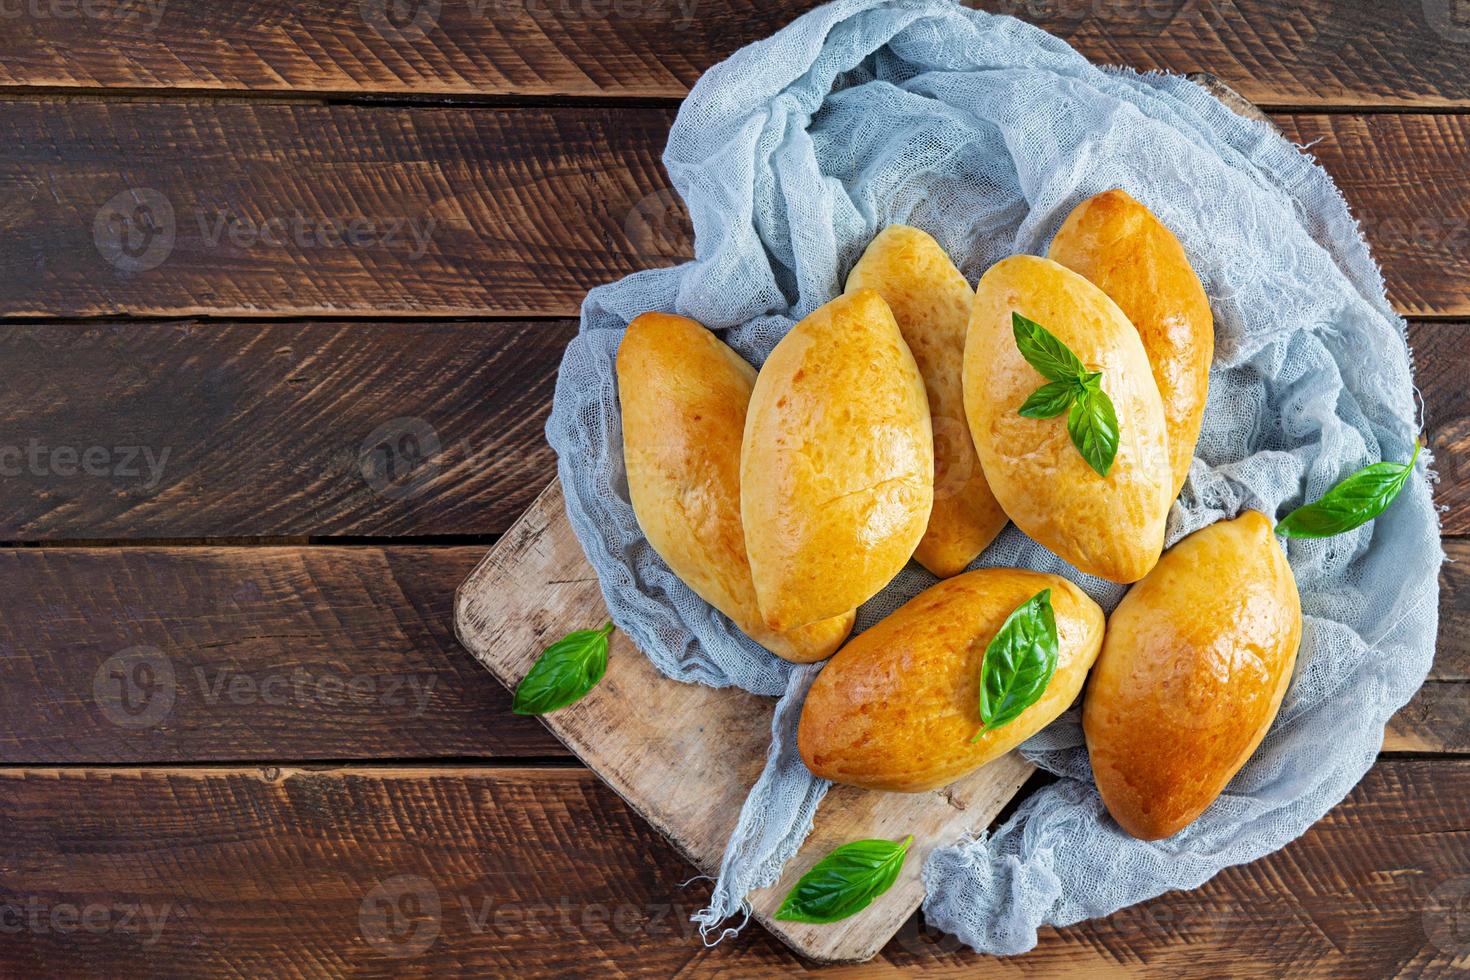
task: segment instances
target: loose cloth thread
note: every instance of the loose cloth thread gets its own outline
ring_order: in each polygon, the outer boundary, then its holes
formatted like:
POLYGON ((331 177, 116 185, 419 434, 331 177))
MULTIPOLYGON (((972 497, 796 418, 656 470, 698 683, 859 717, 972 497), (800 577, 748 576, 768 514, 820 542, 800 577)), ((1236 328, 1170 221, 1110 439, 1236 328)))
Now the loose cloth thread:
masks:
MULTIPOLYGON (((1217 340, 1208 406, 1190 477, 1170 516, 1168 542, 1249 507, 1272 515, 1319 494, 1359 465, 1409 456, 1419 426, 1403 324, 1387 303, 1381 276, 1340 194, 1324 171, 1265 125, 1239 117, 1185 78, 1093 66, 1061 41, 1030 25, 938 0, 837 0, 709 70, 684 103, 671 131, 663 162, 694 223, 696 259, 676 267, 644 271, 590 292, 562 364, 546 435, 556 451, 571 523, 598 577, 613 619, 668 677, 778 697, 770 755, 729 844, 709 907, 696 917, 711 937, 751 890, 771 883, 808 833, 827 784, 808 773, 794 748, 795 721, 815 668, 787 665, 750 641, 678 580, 650 548, 628 503, 613 360, 627 322, 646 310, 676 312, 702 321, 756 366, 795 321, 841 292, 846 272, 882 227, 903 222, 933 233, 973 283, 991 263, 1014 253, 1042 254, 1067 213, 1090 194, 1121 186, 1154 211, 1181 240, 1213 303, 1217 340)), ((1060 778, 1028 799, 999 832, 936 849, 923 867, 926 918, 981 952, 1014 954, 1033 947, 1040 925, 1068 925, 1179 888, 1194 888, 1222 869, 1283 847, 1346 795, 1376 757, 1385 723, 1425 679, 1437 629, 1437 569, 1443 558, 1425 465, 1383 518, 1340 538, 1285 543, 1301 592, 1306 625, 1295 680, 1269 736, 1216 804, 1180 835, 1151 844, 1127 838, 1107 816, 1093 784, 1075 707, 1023 746, 1024 755, 1060 778)), ((1076 571, 1010 526, 974 565, 1028 567, 1068 576, 1110 610, 1124 590, 1076 571)), ((862 630, 935 580, 913 563, 858 614, 862 630)))

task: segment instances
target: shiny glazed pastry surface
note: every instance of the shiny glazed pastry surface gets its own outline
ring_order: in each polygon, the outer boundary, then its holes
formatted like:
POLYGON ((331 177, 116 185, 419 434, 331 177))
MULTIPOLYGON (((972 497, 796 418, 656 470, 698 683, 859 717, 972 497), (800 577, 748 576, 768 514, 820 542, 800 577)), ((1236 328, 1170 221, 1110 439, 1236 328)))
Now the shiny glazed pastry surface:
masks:
POLYGON ((1073 702, 1103 642, 1104 612, 1075 585, 1057 576, 1016 569, 979 569, 939 582, 845 645, 821 671, 807 695, 798 729, 798 748, 808 768, 819 777, 877 790, 919 792, 947 784, 1000 756, 1052 721, 1073 702), (969 741, 980 729, 979 692, 984 651, 1009 615, 1026 600, 1049 587, 1059 638, 1058 666, 1041 698, 1012 721, 984 734, 976 744, 969 741))
POLYGON ((1168 435, 1174 497, 1187 477, 1203 418, 1214 347, 1214 324, 1208 298, 1179 241, 1149 210, 1122 190, 1108 190, 1081 203, 1065 221, 1047 253, 1050 258, 1087 278, 1116 302, 1140 334, 1162 399, 1168 435))
POLYGON ((879 592, 908 561, 925 530, 933 500, 933 447, 928 404, 918 368, 885 301, 873 290, 860 290, 823 305, 796 325, 771 353, 757 378, 745 424, 741 464, 741 500, 744 531, 757 597, 768 628, 786 630, 845 613, 879 592))
POLYGON ((964 346, 974 291, 938 243, 924 231, 896 224, 881 231, 848 276, 847 292, 872 287, 889 305, 924 379, 931 413, 935 447, 934 505, 926 531, 915 552, 914 558, 940 578, 958 574, 992 541, 1008 520, 987 483, 965 421, 962 378, 964 346))
POLYGON ((970 430, 989 485, 1009 517, 1029 536, 1085 572, 1124 584, 1141 579, 1153 566, 1161 553, 1172 484, 1162 403, 1139 335, 1116 304, 1088 280, 1054 262, 1033 256, 1013 256, 994 265, 980 280, 968 330, 964 366, 964 398, 970 430), (1012 330, 1013 311, 1039 323, 1067 345, 1088 369, 1102 372, 1101 385, 1115 406, 1120 432, 1119 448, 1107 478, 1095 473, 1070 440, 1065 415, 1040 421, 1017 414, 1028 396, 1047 381, 1019 353, 1012 330))
POLYGON ((853 625, 853 611, 782 634, 768 629, 760 616, 746 553, 740 514, 739 461, 745 416, 757 372, 701 324, 679 316, 651 312, 635 319, 629 326, 617 355, 625 459, 632 507, 651 545, 681 580, 765 648, 786 659, 802 663, 825 659, 843 642, 853 625))
POLYGON ((1106 806, 1126 832, 1143 840, 1170 837, 1194 820, 1212 803, 1265 737, 1291 681, 1302 629, 1300 600, 1291 570, 1265 515, 1248 511, 1240 517, 1201 529, 1170 548, 1152 572, 1128 593, 1109 619, 1103 650, 1093 671, 1084 700, 1084 728, 1094 776, 1106 806))

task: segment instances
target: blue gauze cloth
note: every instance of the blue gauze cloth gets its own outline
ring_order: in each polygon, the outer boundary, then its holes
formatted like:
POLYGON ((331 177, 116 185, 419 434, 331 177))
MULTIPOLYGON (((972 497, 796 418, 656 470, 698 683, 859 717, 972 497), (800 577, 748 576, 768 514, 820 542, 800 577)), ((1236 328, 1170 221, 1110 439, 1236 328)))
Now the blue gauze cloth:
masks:
MULTIPOLYGON (((1388 305, 1381 277, 1342 198, 1325 172, 1264 124, 1239 117, 1186 78, 1095 67, 1055 37, 1024 23, 939 0, 838 0, 710 69, 681 106, 663 161, 693 220, 696 260, 642 273, 591 291, 562 365, 546 434, 556 451, 571 522, 598 577, 613 619, 669 678, 779 696, 768 763, 741 812, 709 907, 697 916, 707 932, 742 909, 749 890, 772 883, 808 832, 827 784, 808 773, 795 750, 795 719, 815 669, 790 666, 757 646, 680 582, 647 544, 628 501, 613 360, 627 322, 649 309, 699 319, 757 366, 794 322, 841 292, 846 274, 876 233, 891 222, 918 226, 936 237, 973 283, 995 261, 1016 253, 1043 254, 1064 217, 1087 196, 1120 186, 1149 207, 1180 238, 1211 299, 1218 336, 1205 421, 1188 482, 1169 516, 1168 542, 1247 508, 1278 515, 1374 460, 1407 460, 1419 427, 1404 326, 1388 305)), ((1205 881, 1225 866, 1253 860, 1290 842, 1345 796, 1376 758, 1386 722, 1424 681, 1437 630, 1437 569, 1443 557, 1425 462, 1392 508, 1375 522, 1335 539, 1285 542, 1300 589, 1306 624, 1295 679, 1270 734, 1216 804, 1186 830, 1162 842, 1131 840, 1108 818, 1094 785, 1075 707, 1023 746, 1025 756, 1060 778, 1029 798, 997 833, 939 847, 924 864, 925 918, 982 952, 1013 954, 1034 947, 1040 925, 1062 926, 1205 881)), ((1010 526, 975 563, 1062 573, 1110 610, 1123 588, 1081 574, 1010 526)), ((935 580, 913 563, 859 612, 864 629, 935 580)))

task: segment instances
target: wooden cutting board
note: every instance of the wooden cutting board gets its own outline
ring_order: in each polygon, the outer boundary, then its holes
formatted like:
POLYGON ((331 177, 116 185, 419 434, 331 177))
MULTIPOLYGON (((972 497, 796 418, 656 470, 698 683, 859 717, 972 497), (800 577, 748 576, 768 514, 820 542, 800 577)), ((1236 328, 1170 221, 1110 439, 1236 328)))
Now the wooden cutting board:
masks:
MULTIPOLYGON (((714 875, 745 798, 765 764, 774 702, 733 688, 718 690, 663 678, 621 632, 614 632, 607 674, 582 701, 542 718, 548 728, 704 873, 714 875)), ((930 850, 985 828, 1025 782, 1033 768, 1013 752, 943 790, 919 794, 877 793, 835 786, 820 805, 812 833, 776 885, 750 895, 755 919, 799 953, 820 961, 851 962, 870 959, 917 909, 924 895, 919 871, 930 850), (798 877, 836 845, 863 838, 900 839, 910 833, 915 839, 897 883, 865 911, 838 923, 816 926, 773 920, 772 915, 798 877)), ((559 483, 553 481, 457 591, 456 628, 460 641, 501 681, 513 689, 546 645, 570 631, 601 626, 608 616, 595 576, 570 528, 559 483)))
MULTIPOLYGON (((715 875, 746 796, 765 764, 774 702, 734 689, 716 690, 663 678, 621 632, 614 632, 607 676, 585 699, 542 719, 558 738, 707 875, 715 875)), ((916 910, 924 897, 920 869, 931 850, 986 828, 1034 770, 1014 751, 944 789, 921 794, 890 794, 835 786, 821 803, 811 835, 775 885, 749 895, 755 919, 798 953, 823 962, 859 962, 873 957, 916 910), (810 925, 777 921, 771 916, 797 879, 836 845, 863 838, 900 839, 910 833, 915 839, 897 883, 863 912, 831 925, 810 925)), ((571 530, 559 482, 551 483, 456 592, 456 630, 461 643, 507 687, 514 688, 546 646, 570 631, 599 627, 609 618, 595 576, 571 530)), ((1266 120, 1261 111, 1212 75, 1189 75, 1241 115, 1266 120)))

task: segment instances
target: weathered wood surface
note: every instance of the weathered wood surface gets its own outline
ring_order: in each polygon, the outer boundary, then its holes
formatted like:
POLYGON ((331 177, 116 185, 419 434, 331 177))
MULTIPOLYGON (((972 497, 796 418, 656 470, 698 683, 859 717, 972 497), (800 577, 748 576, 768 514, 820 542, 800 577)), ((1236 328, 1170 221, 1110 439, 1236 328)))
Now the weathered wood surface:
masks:
MULTIPOLYGON (((763 4, 746 0, 516 0, 420 0, 390 7, 390 0, 294 3, 289 0, 122 0, 86 4, 29 0, 13 5, 0 38, 0 86, 139 90, 258 91, 303 95, 494 96, 681 97, 704 70, 745 44, 767 36, 817 4, 817 0, 763 4)), ((1271 0, 982 0, 969 5, 1021 17, 1061 37, 1094 61, 1176 71, 1213 70, 1248 98, 1264 105, 1462 106, 1470 102, 1470 89, 1463 68, 1470 46, 1470 24, 1452 0, 1309 0, 1284 6, 1271 0)))
MULTIPOLYGON (((688 230, 658 163, 673 105, 708 65, 815 4, 702 0, 477 3, 462 0, 26 0, 0 5, 0 317, 270 317, 275 323, 0 324, 0 468, 34 438, 49 451, 40 472, 0 478, 0 766, 179 764, 143 770, 67 768, 0 771, 0 976, 725 972, 741 977, 810 968, 757 927, 707 953, 687 921, 707 888, 668 844, 535 722, 508 713, 508 694, 452 638, 451 591, 484 553, 484 544, 424 548, 408 540, 496 535, 551 475, 539 437, 551 373, 586 288, 689 253, 688 230), (442 444, 429 469, 394 466, 387 451, 376 489, 353 465, 382 420, 427 419, 442 444), (157 482, 84 470, 90 447, 174 447, 157 482), (298 547, 52 548, 74 540, 207 538, 298 547), (284 762, 425 760, 333 772, 274 767, 284 762), (427 30, 385 30, 377 15, 435 9, 427 30), (423 953, 421 897, 440 898, 439 934, 423 953), (375 536, 363 547, 307 547, 308 536, 375 536), (433 322, 435 317, 558 317, 541 323, 433 322), (160 247, 158 191, 173 214, 173 242, 160 247), (534 768, 451 768, 456 762, 529 762, 534 768), (333 223, 369 222, 343 245, 333 223)), ((1352 109, 1470 106, 1470 20, 1457 0, 986 0, 1049 28, 1098 61, 1213 71, 1311 149, 1342 184, 1403 312, 1438 318, 1469 315, 1470 116, 1353 114, 1352 109)), ((1343 805, 1286 850, 1200 888, 1044 936, 1029 957, 993 962, 908 919, 878 960, 849 972, 1054 975, 1449 975, 1469 962, 1466 760, 1384 757, 1343 805)), ((1447 540, 1440 651, 1430 682, 1389 726, 1387 752, 1470 752, 1470 540, 1447 540)), ((1468 533, 1463 323, 1415 323, 1412 334, 1449 533, 1468 533)), ((400 462, 415 464, 424 432, 400 427, 400 462)))
POLYGON ((7 611, 0 624, 0 761, 8 765, 92 761, 112 763, 540 756, 565 754, 536 720, 510 714, 508 694, 453 641, 451 615, 453 590, 483 555, 484 548, 396 548, 0 549, 0 576, 7 611))
POLYGON ((1286 136, 1309 150, 1335 179, 1384 271, 1390 300, 1405 315, 1461 314, 1470 298, 1470 265, 1464 260, 1470 252, 1470 116, 1380 114, 1327 116, 1295 115, 1272 116, 1286 136))
MULTIPOLYGON (((705 949, 687 919, 709 895, 690 867, 661 836, 587 770, 370 767, 319 771, 288 769, 0 770, 0 922, 0 974, 7 976, 205 976, 684 975, 775 976, 813 969, 754 925, 714 949, 705 949)), ((910 919, 873 962, 844 975, 887 976, 902 970, 955 978, 994 973, 1031 976, 1262 976, 1327 977, 1452 976, 1470 952, 1465 897, 1470 891, 1470 760, 1380 760, 1360 786, 1300 839, 1254 864, 1230 868, 1196 891, 1172 893, 1090 924, 1042 932, 1038 948, 1023 957, 999 960, 963 951, 953 939, 910 919)))
MULTIPOLYGON (((670 264, 693 253, 687 223, 659 162, 672 114, 670 107, 428 108, 35 99, 0 103, 0 206, 8 231, 0 242, 0 316, 304 315, 575 316, 587 290, 639 269, 670 264)), ((1470 222, 1470 115, 1288 115, 1272 117, 1293 140, 1320 140, 1311 151, 1336 176, 1385 269, 1391 298, 1406 314, 1470 315, 1470 270, 1463 261, 1470 222)))
MULTIPOLYGON (((284 323, 216 322, 15 324, 0 330, 0 450, 0 541, 57 542, 128 538, 266 539, 406 535, 497 535, 505 530, 555 474, 555 459, 542 434, 559 360, 576 323, 564 322, 284 323)), ((1463 379, 1470 370, 1470 322, 1412 322, 1410 336, 1440 481, 1436 488, 1447 533, 1470 533, 1470 401, 1463 379)))
POLYGON ((576 325, 571 322, 212 323, 187 322, 10 325, 0 331, 0 541, 142 538, 258 538, 339 535, 452 535, 500 533, 527 506, 555 469, 543 432, 559 359, 576 325))
MULTIPOLYGON (((770 742, 772 702, 737 690, 685 685, 663 678, 623 634, 615 634, 607 674, 586 698, 543 719, 548 728, 706 874, 715 874, 750 787, 760 774, 770 742)), ((923 794, 872 793, 836 786, 822 801, 811 835, 774 885, 749 895, 756 920, 795 949, 821 962, 869 960, 912 914, 922 900, 921 862, 934 847, 984 829, 1034 770, 1014 753, 943 789, 923 794), (872 838, 898 839, 910 833, 916 839, 896 884, 864 911, 838 923, 816 926, 773 920, 773 914, 801 874, 839 843, 872 838)), ((527 673, 542 647, 572 629, 596 627, 607 617, 600 591, 568 522, 559 483, 552 483, 461 587, 457 596, 455 623, 458 637, 489 671, 511 688, 527 673)))
POLYGON ((0 208, 8 232, 0 242, 0 313, 14 315, 357 315, 575 315, 586 290, 640 268, 672 262, 657 228, 667 209, 667 181, 658 160, 674 111, 670 108, 413 109, 227 102, 121 102, 45 99, 0 102, 0 208))
MULTIPOLYGON (((23 610, 0 618, 0 765, 111 764, 406 758, 430 760, 570 757, 563 746, 535 720, 511 715, 507 692, 462 649, 452 635, 453 591, 484 557, 484 547, 48 548, 0 550, 0 574, 6 609, 23 610)), ((1384 750, 1470 753, 1470 541, 1452 538, 1442 580, 1440 647, 1429 685, 1391 722, 1384 750)), ((526 657, 540 647, 528 637, 515 653, 526 657)))
MULTIPOLYGON (((1438 477, 1434 492, 1437 503, 1445 509, 1441 516, 1443 532, 1448 535, 1470 534, 1470 390, 1465 382, 1470 368, 1470 323, 1410 323, 1408 338, 1413 354, 1416 385, 1420 390, 1426 424, 1427 444, 1434 454, 1434 464, 1438 477)), ((1463 638, 1470 643, 1470 632, 1463 638)))

